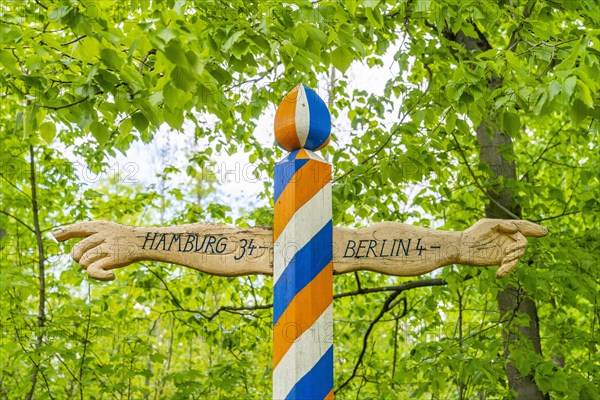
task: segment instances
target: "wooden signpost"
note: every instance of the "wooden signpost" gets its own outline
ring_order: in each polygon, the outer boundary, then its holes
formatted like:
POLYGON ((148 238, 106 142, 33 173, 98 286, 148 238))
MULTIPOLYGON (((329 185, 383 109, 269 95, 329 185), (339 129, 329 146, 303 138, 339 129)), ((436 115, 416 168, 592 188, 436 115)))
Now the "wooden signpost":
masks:
POLYGON ((274 173, 275 187, 274 226, 273 232, 274 250, 273 283, 274 288, 273 317, 273 398, 278 399, 333 399, 333 287, 332 248, 333 240, 331 183, 332 169, 330 164, 313 152, 327 145, 330 135, 330 116, 325 104, 316 93, 303 85, 298 85, 282 102, 275 115, 275 136, 280 146, 291 153, 276 165, 274 173))
POLYGON ((138 261, 161 261, 180 265, 218 276, 238 276, 254 274, 272 275, 274 288, 273 399, 333 399, 333 275, 364 270, 399 276, 414 276, 424 274, 446 265, 500 266, 496 274, 499 278, 513 270, 528 245, 526 237, 543 237, 548 231, 543 227, 524 220, 482 219, 463 232, 440 231, 394 222, 379 223, 363 229, 332 227, 331 165, 314 152, 328 145, 330 132, 330 117, 326 106, 316 93, 303 85, 298 85, 282 102, 276 114, 275 131, 278 144, 291 153, 275 166, 275 216, 273 228, 259 227, 245 229, 206 223, 150 228, 127 226, 106 221, 87 221, 55 229, 53 233, 58 242, 74 238, 85 238, 73 247, 71 255, 94 279, 111 280, 116 276, 110 271, 138 261))

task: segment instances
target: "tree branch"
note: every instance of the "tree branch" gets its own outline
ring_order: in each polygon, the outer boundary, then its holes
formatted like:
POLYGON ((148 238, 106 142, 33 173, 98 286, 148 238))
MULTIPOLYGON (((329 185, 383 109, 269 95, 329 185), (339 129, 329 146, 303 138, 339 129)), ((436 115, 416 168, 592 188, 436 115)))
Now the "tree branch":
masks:
POLYGON ((571 215, 573 215, 581 213, 581 210, 577 210, 577 211, 568 212, 564 212, 559 215, 557 215, 549 217, 542 218, 540 219, 532 221, 536 223, 555 219, 560 218, 571 215))
MULTIPOLYGON (((207 314, 201 310, 184 308, 179 301, 170 290, 163 279, 154 271, 146 266, 164 285, 166 289, 169 293, 178 309, 164 311, 163 313, 171 313, 182 312, 198 314, 203 318, 210 321, 217 317, 222 312, 226 312, 238 314, 243 311, 248 311, 268 309, 273 307, 273 303, 257 304, 250 306, 221 306, 210 314, 207 314)), ((421 279, 405 282, 399 285, 393 286, 388 286, 369 288, 361 288, 355 291, 339 293, 334 295, 333 298, 336 299, 358 295, 385 292, 393 292, 398 291, 400 292, 421 287, 444 286, 448 284, 445 280, 438 278, 432 278, 430 279, 421 279)), ((471 275, 465 277, 466 280, 471 278, 471 275)))
POLYGON ((87 37, 87 35, 83 35, 81 36, 76 38, 68 42, 60 44, 62 45, 60 46, 67 46, 71 44, 75 43, 87 37))
POLYGON ((400 302, 403 302, 403 312, 398 318, 404 317, 407 313, 407 302, 405 297, 402 297, 399 302, 393 302, 402 292, 401 288, 390 294, 384 303, 379 313, 370 324, 363 338, 363 345, 357 361, 350 377, 335 390, 335 395, 351 382, 351 380, 355 377, 359 367, 360 367, 368 345, 368 339, 374 327, 384 315, 400 302))
POLYGON ((31 199, 31 197, 25 192, 7 178, 1 173, 0 174, 0 178, 4 179, 10 186, 14 188, 22 194, 26 196, 30 201, 31 199))
POLYGON ((153 48, 149 50, 140 62, 140 64, 138 70, 139 74, 142 74, 143 70, 143 67, 146 66, 147 61, 150 55, 155 55, 157 50, 154 48, 153 48))
POLYGON ((168 313, 183 312, 198 314, 208 321, 211 321, 218 316, 222 312, 226 312, 241 315, 246 315, 240 312, 243 311, 250 311, 264 309, 268 309, 273 307, 272 303, 266 304, 258 304, 251 306, 222 306, 217 309, 211 314, 206 314, 200 310, 189 309, 185 308, 181 308, 173 310, 169 310, 162 312, 166 314, 168 313))
MULTIPOLYGON (((59 106, 41 105, 39 106, 52 110, 58 110, 68 108, 79 104, 85 101, 90 100, 89 96, 84 98, 80 99, 72 103, 67 104, 59 106)), ((97 95, 104 93, 103 91, 98 92, 94 94, 97 95)))
POLYGON ((38 0, 35 0, 35 3, 38 4, 38 5, 46 10, 49 8, 43 4, 38 0))
POLYGON ((173 293, 170 289, 170 288, 163 278, 156 272, 146 264, 141 263, 162 283, 169 294, 173 302, 179 309, 184 310, 185 310, 182 306, 179 300, 173 293))
POLYGON ((22 225, 30 231, 35 234, 36 232, 35 230, 28 225, 23 221, 17 217, 3 210, 0 210, 0 213, 5 215, 13 219, 22 225))
POLYGON ((442 286, 448 285, 446 281, 440 278, 432 278, 430 279, 419 279, 406 282, 399 285, 393 286, 387 286, 371 288, 360 288, 356 291, 339 293, 334 295, 333 298, 336 299, 352 296, 366 294, 382 292, 395 291, 403 291, 421 287, 442 286))
POLYGON ((520 179, 520 181, 527 177, 532 168, 541 160, 546 152, 552 148, 553 148, 561 144, 560 142, 556 143, 557 144, 552 145, 552 143, 554 139, 562 130, 566 125, 568 123, 566 122, 562 124, 562 125, 552 136, 542 151, 535 160, 531 163, 529 168, 525 173, 520 179))
POLYGON ((476 185, 489 200, 502 210, 513 219, 522 219, 516 215, 505 207, 485 190, 479 181, 470 165, 462 148, 456 136, 452 130, 450 132, 456 144, 460 154, 466 166, 476 185))

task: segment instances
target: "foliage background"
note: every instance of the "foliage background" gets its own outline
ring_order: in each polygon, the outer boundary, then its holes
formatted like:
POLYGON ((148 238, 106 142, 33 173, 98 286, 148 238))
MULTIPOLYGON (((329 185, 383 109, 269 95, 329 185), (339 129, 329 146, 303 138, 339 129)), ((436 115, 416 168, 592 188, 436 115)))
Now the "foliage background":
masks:
POLYGON ((334 121, 350 121, 351 139, 337 138, 334 123, 334 144, 325 151, 335 166, 334 223, 351 227, 389 219, 460 231, 485 215, 485 209, 499 192, 510 193, 520 215, 549 227, 550 236, 533 241, 515 274, 496 281, 493 270, 452 266, 418 280, 363 273, 335 278, 335 354, 338 398, 508 398, 520 395, 508 386, 506 368, 509 360, 523 376, 531 376, 544 397, 578 399, 600 398, 598 174, 600 8, 594 0, 444 1, 440 0, 319 2, 104 1, 74 0, 5 1, 0 4, 1 160, 1 363, 0 394, 6 398, 268 398, 271 391, 271 278, 214 278, 173 266, 147 262, 119 271, 117 282, 94 283, 68 259, 69 245, 59 247, 50 236, 52 227, 89 219, 106 219, 134 225, 157 225, 210 220, 229 224, 268 225, 272 223, 272 187, 267 181, 261 194, 264 206, 238 211, 211 194, 219 183, 198 171, 222 155, 245 151, 259 173, 271 176, 274 162, 283 155, 278 148, 260 145, 254 133, 258 118, 300 81, 325 90, 334 121), (110 167, 110 155, 126 154, 136 140, 151 143, 158 128, 189 137, 192 152, 184 172, 166 162, 158 186, 134 185, 110 167), (376 67, 386 52, 394 55, 394 73, 381 96, 367 90, 349 90, 347 71, 353 61, 376 67), (518 327, 531 327, 532 316, 515 312, 500 317, 496 295, 510 284, 535 303, 542 351, 538 352, 518 327), (494 166, 482 161, 476 128, 484 122, 512 139, 495 149, 517 169, 513 180, 494 174, 494 166), (170 179, 183 172, 191 184, 175 186, 170 179), (101 178, 97 185, 86 181, 81 169, 101 178), (502 339, 502 329, 518 336, 510 345, 502 339), (72 156, 85 161, 74 166, 72 156))

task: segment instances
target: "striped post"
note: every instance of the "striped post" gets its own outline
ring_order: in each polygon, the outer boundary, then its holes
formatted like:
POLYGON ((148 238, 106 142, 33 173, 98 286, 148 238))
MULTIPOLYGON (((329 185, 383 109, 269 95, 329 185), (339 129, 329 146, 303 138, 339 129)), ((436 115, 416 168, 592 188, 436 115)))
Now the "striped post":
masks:
POLYGON ((282 100, 275 117, 275 135, 279 145, 291 153, 275 166, 274 247, 274 337, 273 360, 273 399, 333 399, 333 291, 331 165, 312 151, 322 149, 328 144, 330 133, 330 115, 324 102, 315 92, 303 85, 299 85, 282 100))

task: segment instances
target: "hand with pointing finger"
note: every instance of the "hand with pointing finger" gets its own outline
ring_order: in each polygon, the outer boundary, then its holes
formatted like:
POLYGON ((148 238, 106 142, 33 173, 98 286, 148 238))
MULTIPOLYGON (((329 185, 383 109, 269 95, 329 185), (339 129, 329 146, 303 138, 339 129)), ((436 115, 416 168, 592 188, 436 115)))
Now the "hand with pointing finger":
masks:
POLYGON ((60 242, 74 238, 85 238, 72 247, 71 255, 74 261, 78 263, 85 269, 91 277, 100 280, 112 280, 116 277, 110 270, 128 265, 136 261, 140 246, 136 242, 136 228, 107 221, 100 220, 83 222, 58 228, 52 232, 55 238, 60 242))
POLYGON ((483 219, 461 233, 459 263, 478 266, 501 265, 496 274, 499 279, 504 276, 515 268, 519 260, 524 254, 528 244, 527 237, 543 237, 548 233, 547 229, 534 223, 523 220, 483 219))

